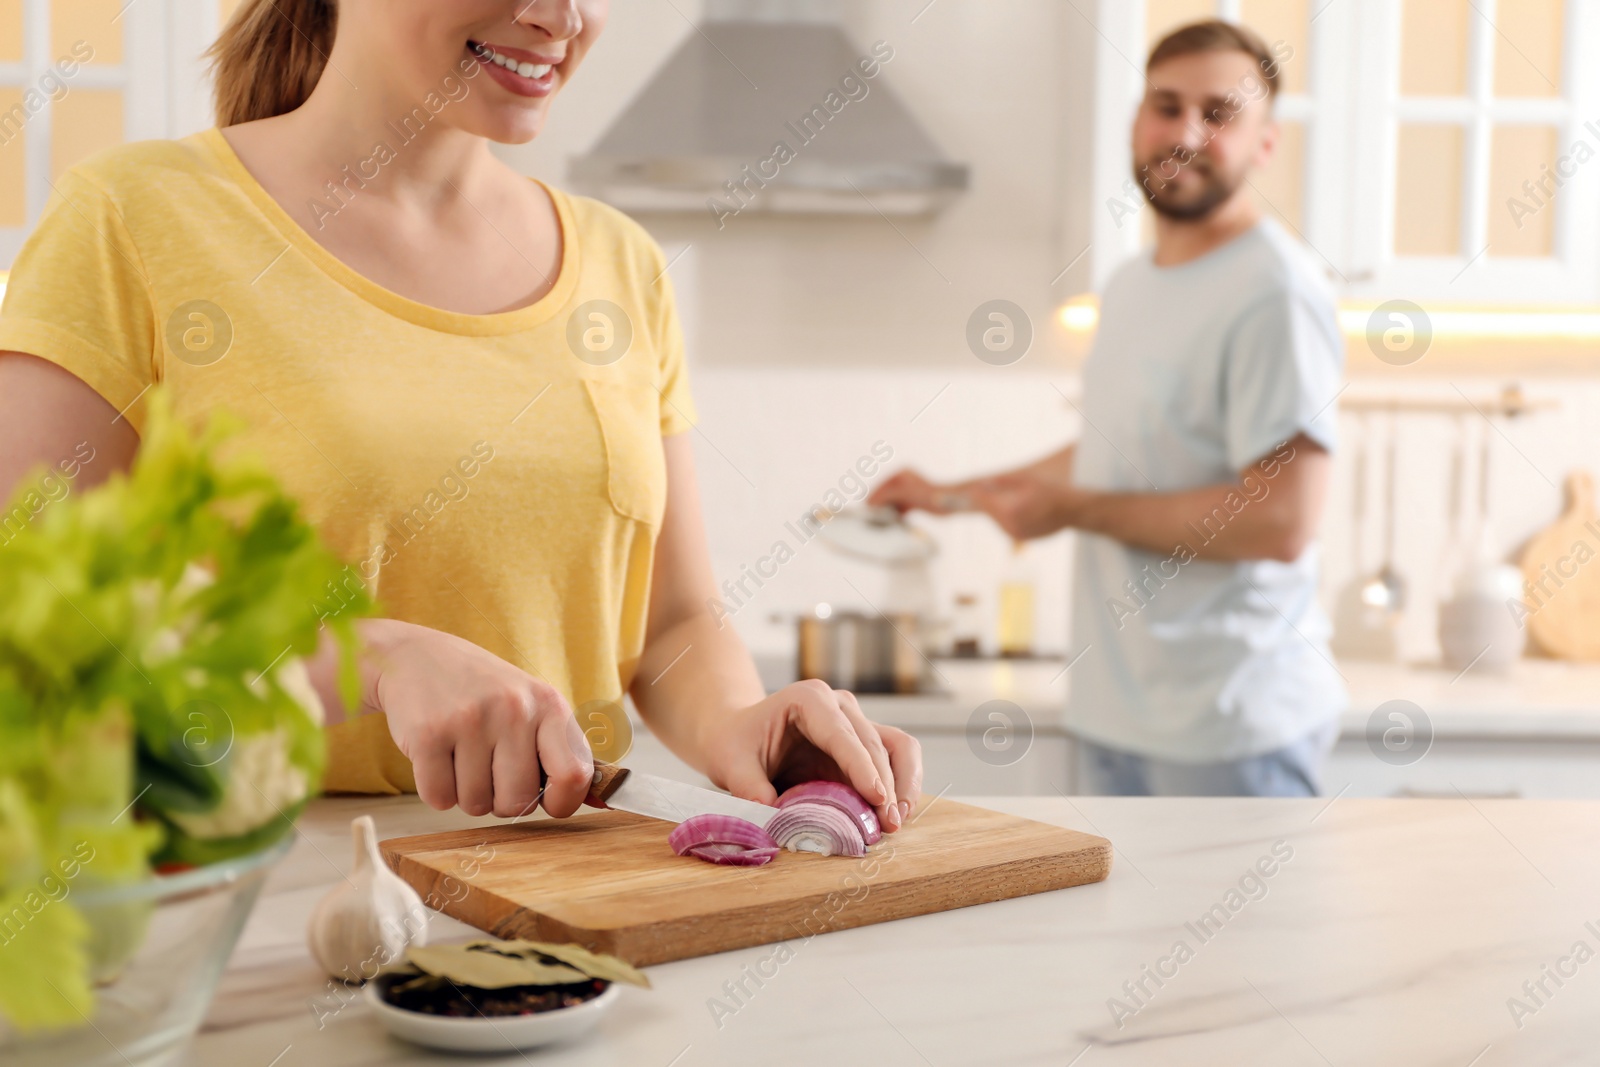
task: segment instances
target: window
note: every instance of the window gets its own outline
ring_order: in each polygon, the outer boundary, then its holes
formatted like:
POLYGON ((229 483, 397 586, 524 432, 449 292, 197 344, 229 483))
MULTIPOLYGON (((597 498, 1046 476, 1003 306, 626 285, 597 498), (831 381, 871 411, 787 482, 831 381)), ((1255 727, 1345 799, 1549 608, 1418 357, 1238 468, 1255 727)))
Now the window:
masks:
POLYGON ((209 93, 199 55, 215 36, 223 10, 234 5, 226 0, 169 0, 0 0, 0 270, 8 267, 45 206, 55 180, 69 167, 92 153, 125 141, 183 135, 209 124, 209 93))
POLYGON ((1596 45, 1593 0, 1415 0, 1379 3, 1361 4, 1362 53, 1356 57, 1356 157, 1370 164, 1351 171, 1357 241, 1352 253, 1353 274, 1372 279, 1362 288, 1464 301, 1591 302, 1597 297, 1596 198, 1600 193, 1600 164, 1586 162, 1600 151, 1600 129, 1584 125, 1597 117, 1594 79, 1579 56, 1596 45))
POLYGON ((1245 22, 1272 44, 1290 48, 1277 107, 1282 133, 1276 160, 1251 182, 1262 205, 1313 249, 1345 296, 1359 300, 1397 296, 1463 303, 1588 303, 1600 295, 1600 158, 1600 105, 1595 78, 1577 58, 1600 45, 1594 0, 1153 0, 1132 4, 1101 0, 1097 79, 1094 248, 1096 285, 1139 244, 1141 230, 1107 209, 1128 178, 1127 129, 1142 90, 1142 62, 1149 45, 1176 25, 1210 15, 1245 22))

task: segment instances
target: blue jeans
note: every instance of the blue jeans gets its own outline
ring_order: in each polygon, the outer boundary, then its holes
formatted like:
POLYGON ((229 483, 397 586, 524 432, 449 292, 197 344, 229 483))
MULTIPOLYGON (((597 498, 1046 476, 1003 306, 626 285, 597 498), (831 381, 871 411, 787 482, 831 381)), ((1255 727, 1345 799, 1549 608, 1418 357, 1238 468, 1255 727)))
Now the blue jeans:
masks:
POLYGON ((1312 797, 1320 795, 1320 771, 1323 760, 1337 737, 1338 726, 1336 721, 1287 746, 1254 757, 1213 763, 1187 764, 1152 758, 1078 738, 1078 769, 1077 792, 1082 795, 1143 796, 1223 796, 1312 797))

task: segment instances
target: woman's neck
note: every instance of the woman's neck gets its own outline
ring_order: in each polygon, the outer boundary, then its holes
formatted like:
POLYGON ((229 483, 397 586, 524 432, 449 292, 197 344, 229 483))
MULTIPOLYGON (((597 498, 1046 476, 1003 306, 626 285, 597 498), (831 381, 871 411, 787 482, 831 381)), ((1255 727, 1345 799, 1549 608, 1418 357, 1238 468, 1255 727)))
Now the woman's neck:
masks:
POLYGON ((388 290, 429 306, 467 314, 488 314, 528 306, 551 289, 560 270, 563 239, 556 205, 546 193, 495 158, 486 138, 456 128, 448 109, 462 106, 467 90, 422 101, 404 100, 382 90, 382 78, 364 76, 347 64, 342 72, 330 64, 308 101, 293 112, 227 129, 225 136, 252 177, 309 237, 353 270, 388 290))
POLYGON ((404 99, 383 88, 379 77, 357 79, 330 63, 305 105, 279 119, 278 142, 292 154, 296 168, 342 187, 354 178, 362 183, 362 193, 424 209, 459 196, 471 196, 496 164, 486 139, 463 131, 442 119, 453 102, 442 90, 430 95, 428 102, 404 99))

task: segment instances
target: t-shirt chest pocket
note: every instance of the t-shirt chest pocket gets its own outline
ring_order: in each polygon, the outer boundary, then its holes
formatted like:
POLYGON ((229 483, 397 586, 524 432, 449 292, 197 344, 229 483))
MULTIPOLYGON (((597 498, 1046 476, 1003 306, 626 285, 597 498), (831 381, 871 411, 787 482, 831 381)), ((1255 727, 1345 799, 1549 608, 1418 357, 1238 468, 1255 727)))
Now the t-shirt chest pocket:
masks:
POLYGON ((608 495, 613 508, 621 515, 652 525, 659 525, 664 513, 667 491, 667 478, 660 429, 660 396, 649 383, 621 380, 589 379, 584 385, 600 427, 605 449, 608 495))

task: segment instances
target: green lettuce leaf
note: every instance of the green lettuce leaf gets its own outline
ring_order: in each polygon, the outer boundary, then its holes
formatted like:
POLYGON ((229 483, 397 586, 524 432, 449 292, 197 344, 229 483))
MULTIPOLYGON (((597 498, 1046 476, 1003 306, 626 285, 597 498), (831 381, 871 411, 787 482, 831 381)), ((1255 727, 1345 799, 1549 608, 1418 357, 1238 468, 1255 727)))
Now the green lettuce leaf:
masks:
POLYGON ((20 886, 0 895, 0 986, 0 1013, 23 1031, 79 1025, 91 1016, 94 1002, 90 979, 87 924, 76 908, 41 895, 37 887, 20 886))

